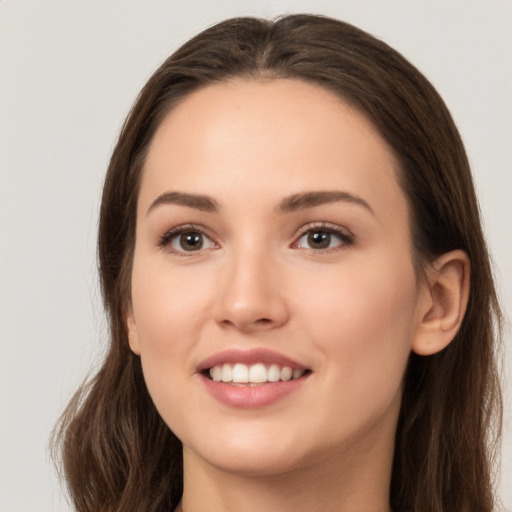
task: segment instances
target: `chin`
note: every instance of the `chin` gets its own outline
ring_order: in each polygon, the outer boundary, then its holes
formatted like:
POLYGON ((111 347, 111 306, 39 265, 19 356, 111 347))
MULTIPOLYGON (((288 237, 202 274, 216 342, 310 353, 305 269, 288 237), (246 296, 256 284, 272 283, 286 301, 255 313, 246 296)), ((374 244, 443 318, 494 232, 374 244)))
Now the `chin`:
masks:
POLYGON ((256 450, 252 447, 248 450, 247 446, 242 450, 222 450, 222 453, 215 451, 201 456, 203 460, 208 464, 223 472, 241 476, 256 477, 261 477, 274 476, 291 472, 300 468, 307 466, 307 463, 295 454, 285 453, 270 453, 256 450))
POLYGON ((201 459, 207 464, 221 471, 242 476, 262 477, 283 474, 306 467, 326 457, 330 450, 324 448, 308 451, 304 443, 299 441, 304 437, 290 431, 282 432, 269 429, 239 429, 238 434, 229 432, 222 433, 217 431, 215 435, 205 437, 198 442, 189 444, 184 438, 184 451, 186 451, 196 459, 201 459))

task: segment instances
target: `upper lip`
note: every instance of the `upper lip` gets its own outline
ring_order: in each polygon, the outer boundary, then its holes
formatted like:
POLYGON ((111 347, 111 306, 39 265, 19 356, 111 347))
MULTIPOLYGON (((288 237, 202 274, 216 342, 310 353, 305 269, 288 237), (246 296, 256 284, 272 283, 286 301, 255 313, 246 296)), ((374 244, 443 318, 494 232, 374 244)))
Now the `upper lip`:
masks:
POLYGON ((233 364, 238 363, 249 365, 258 363, 271 364, 276 364, 283 367, 287 366, 294 370, 305 370, 309 368, 292 359, 282 354, 268 349, 259 348, 245 350, 239 349, 231 349, 219 352, 203 360, 197 367, 197 371, 201 372, 218 365, 229 363, 233 364))

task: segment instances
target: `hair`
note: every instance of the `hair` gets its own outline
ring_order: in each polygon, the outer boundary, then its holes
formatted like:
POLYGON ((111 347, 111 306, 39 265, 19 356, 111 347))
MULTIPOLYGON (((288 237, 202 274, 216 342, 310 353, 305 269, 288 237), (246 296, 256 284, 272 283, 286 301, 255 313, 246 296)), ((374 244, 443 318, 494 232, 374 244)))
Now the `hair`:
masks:
POLYGON ((501 399, 496 359, 501 317, 468 161, 459 133, 444 102, 429 81, 399 53, 371 35, 347 23, 321 16, 291 14, 272 21, 253 18, 234 18, 212 26, 187 42, 162 64, 141 91, 123 127, 108 168, 103 191, 99 225, 98 248, 101 288, 110 327, 110 343, 102 367, 73 397, 54 432, 53 447, 61 461, 71 498, 78 512, 109 512, 170 511, 179 503, 183 490, 182 445, 158 414, 145 385, 140 360, 129 348, 124 316, 130 303, 130 278, 135 239, 136 206, 141 175, 150 143, 163 118, 185 97, 205 86, 234 79, 285 78, 302 80, 328 89, 366 116, 388 142, 400 163, 399 181, 409 203, 414 260, 420 270, 440 255, 457 248, 466 252, 471 262, 470 300, 460 330, 446 349, 430 357, 411 354, 404 379, 403 395, 396 433, 389 502, 394 512, 491 511, 494 505, 493 478, 501 425, 501 399))

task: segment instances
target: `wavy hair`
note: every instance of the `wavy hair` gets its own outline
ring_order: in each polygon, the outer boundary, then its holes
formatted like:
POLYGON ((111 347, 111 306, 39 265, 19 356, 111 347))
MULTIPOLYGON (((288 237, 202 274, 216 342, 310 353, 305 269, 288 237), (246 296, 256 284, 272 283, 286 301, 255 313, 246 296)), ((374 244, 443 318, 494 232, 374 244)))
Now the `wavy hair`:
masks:
POLYGON ((62 464, 71 499, 78 512, 160 512, 172 510, 180 501, 183 484, 181 443, 160 418, 146 389, 139 358, 129 350, 124 316, 130 300, 130 277, 135 238, 136 205, 142 170, 148 148, 162 120, 176 104, 201 87, 235 78, 293 78, 317 84, 337 94, 370 120, 393 149, 400 164, 399 180, 409 203, 414 254, 418 270, 445 252, 460 248, 468 254, 472 271, 469 303, 459 333, 444 351, 427 357, 411 354, 405 376, 402 404, 397 427, 389 502, 394 512, 490 512, 494 505, 492 478, 501 421, 501 397, 495 358, 501 318, 468 161, 459 133, 443 100, 425 77, 399 53, 371 35, 347 23, 321 16, 290 14, 274 21, 252 18, 235 18, 214 25, 188 41, 163 63, 142 89, 123 127, 110 162, 103 189, 98 240, 98 255, 102 294, 110 328, 110 342, 102 367, 73 397, 54 432, 53 447, 62 464))

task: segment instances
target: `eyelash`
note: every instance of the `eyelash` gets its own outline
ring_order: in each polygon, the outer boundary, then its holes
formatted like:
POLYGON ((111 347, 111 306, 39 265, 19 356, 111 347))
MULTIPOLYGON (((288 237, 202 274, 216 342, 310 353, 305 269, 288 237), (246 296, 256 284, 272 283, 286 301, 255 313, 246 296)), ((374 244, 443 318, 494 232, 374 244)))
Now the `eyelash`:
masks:
MULTIPOLYGON (((306 225, 296 237, 291 247, 304 249, 316 253, 329 253, 353 246, 356 238, 347 230, 326 222, 320 222, 306 225), (329 235, 333 235, 339 238, 340 243, 332 247, 323 248, 317 249, 305 247, 301 247, 298 245, 301 239, 309 233, 316 233, 325 233, 329 235)), ((212 246, 217 246, 205 232, 203 227, 191 224, 174 227, 166 232, 159 238, 158 245, 161 249, 166 249, 170 252, 179 256, 190 256, 203 250, 203 247, 197 251, 176 250, 171 245, 175 238, 182 234, 193 233, 203 236, 212 242, 212 246)))
POLYGON ((304 228, 297 237, 295 242, 291 245, 296 246, 303 237, 309 233, 325 233, 329 235, 334 235, 340 239, 340 243, 337 246, 318 249, 310 248, 303 248, 316 253, 329 253, 348 248, 354 245, 355 239, 354 235, 345 228, 325 222, 319 222, 308 225, 304 228))
POLYGON ((166 249, 170 252, 179 256, 189 256, 201 251, 191 251, 187 254, 188 251, 182 250, 177 250, 173 248, 171 244, 175 238, 182 234, 191 233, 189 234, 195 233, 200 235, 210 240, 210 238, 205 232, 204 228, 192 224, 188 224, 175 227, 164 233, 160 238, 158 242, 158 246, 163 249, 166 249))

